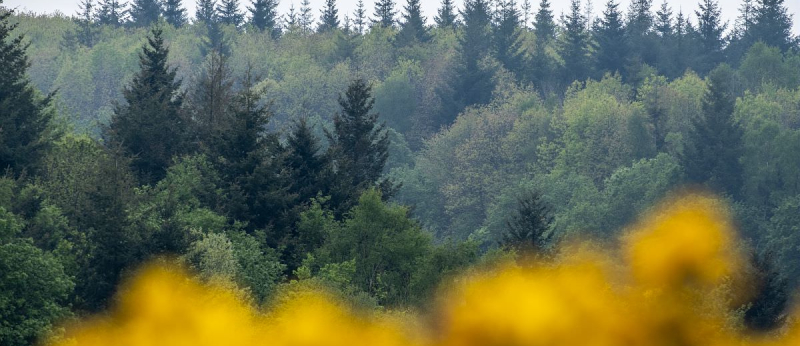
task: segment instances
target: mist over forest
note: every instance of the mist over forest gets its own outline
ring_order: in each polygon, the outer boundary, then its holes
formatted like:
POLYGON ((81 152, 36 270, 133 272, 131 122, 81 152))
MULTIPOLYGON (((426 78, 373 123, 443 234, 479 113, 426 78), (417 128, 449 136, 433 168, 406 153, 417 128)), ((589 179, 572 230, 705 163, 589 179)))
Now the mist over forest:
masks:
MULTIPOLYGON (((78 14, 37 14, 10 10, 0 3, 0 272, 0 345, 70 344, 66 324, 140 303, 126 295, 150 284, 136 284, 141 271, 184 288, 186 296, 209 300, 205 289, 180 286, 185 280, 224 287, 238 310, 268 311, 311 290, 328 292, 339 305, 358 311, 437 315, 434 302, 445 292, 464 292, 463 302, 482 301, 468 294, 515 286, 517 274, 538 286, 539 271, 516 273, 463 290, 464 276, 498 267, 528 268, 530 262, 558 268, 590 252, 616 258, 616 243, 635 242, 637 229, 687 228, 692 235, 656 238, 643 253, 661 254, 682 271, 671 279, 636 276, 641 262, 668 278, 670 267, 634 256, 626 260, 635 278, 627 291, 668 292, 680 285, 706 281, 713 289, 698 295, 715 307, 686 305, 679 316, 713 316, 714 322, 695 324, 737 335, 760 332, 776 337, 797 335, 794 294, 800 287, 800 39, 792 33, 793 19, 783 0, 741 0, 738 18, 722 18, 718 0, 704 0, 685 12, 651 0, 635 0, 625 9, 614 0, 600 4, 603 14, 587 18, 587 3, 575 0, 560 18, 547 1, 466 0, 462 7, 443 0, 436 13, 421 13, 420 0, 359 2, 355 13, 342 14, 333 0, 313 12, 307 0, 280 14, 277 0, 196 0, 196 13, 188 13, 182 0, 81 0, 78 14), (146 268, 154 263, 179 270, 182 280, 146 268)), ((570 345, 584 341, 514 341, 452 332, 457 345, 570 345)), ((559 269, 541 285, 584 296, 564 288, 591 274, 559 269)), ((453 327, 483 328, 454 307, 453 327)), ((376 339, 378 344, 411 345, 410 341, 376 339)), ((680 345, 715 345, 692 337, 680 345)), ((638 305, 639 300, 625 295, 620 306, 638 305)), ((477 302, 494 321, 506 321, 477 302)), ((586 285, 603 291, 604 279, 586 285)), ((605 304, 600 292, 584 293, 605 304)), ((668 311, 667 297, 655 305, 668 311)))

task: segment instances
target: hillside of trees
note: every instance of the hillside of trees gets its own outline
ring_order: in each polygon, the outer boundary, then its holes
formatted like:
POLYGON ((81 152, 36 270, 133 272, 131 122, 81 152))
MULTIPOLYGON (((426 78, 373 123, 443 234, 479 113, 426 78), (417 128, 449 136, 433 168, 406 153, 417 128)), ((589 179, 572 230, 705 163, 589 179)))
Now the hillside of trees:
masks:
POLYGON ((360 3, 356 14, 340 14, 334 0, 327 0, 321 14, 311 10, 307 1, 288 13, 276 13, 277 0, 198 0, 197 13, 188 14, 180 0, 82 0, 80 12, 72 16, 25 13, 0 8, 0 260, 0 345, 30 345, 55 332, 55 322, 104 310, 112 303, 119 283, 152 259, 184 263, 199 279, 228 281, 257 305, 268 305, 298 286, 326 287, 353 305, 368 309, 422 309, 447 278, 466 269, 530 253, 547 257, 562 243, 578 239, 611 241, 659 201, 682 189, 708 190, 727 203, 759 278, 759 294, 740 308, 747 328, 770 329, 779 326, 791 294, 800 284, 800 46, 783 0, 742 0, 739 18, 722 19, 718 1, 704 0, 686 14, 651 0, 634 0, 627 9, 609 0, 598 18, 587 18, 585 4, 572 0, 570 11, 557 19, 548 1, 468 0, 458 9, 451 0, 443 0, 438 13, 421 14, 420 1, 360 3))

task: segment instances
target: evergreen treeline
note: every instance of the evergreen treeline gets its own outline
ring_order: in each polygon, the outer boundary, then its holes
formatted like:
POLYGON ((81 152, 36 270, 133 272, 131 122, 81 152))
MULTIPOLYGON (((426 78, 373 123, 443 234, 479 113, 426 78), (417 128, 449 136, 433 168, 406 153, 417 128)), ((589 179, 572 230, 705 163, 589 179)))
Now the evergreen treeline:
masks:
POLYGON ((610 0, 598 18, 588 19, 582 2, 575 0, 561 18, 555 18, 548 2, 467 0, 461 8, 445 0, 436 14, 422 14, 419 1, 377 1, 373 12, 361 1, 353 16, 342 14, 332 0, 316 15, 307 1, 283 16, 276 12, 277 0, 197 0, 197 12, 190 18, 180 0, 84 0, 76 17, 24 15, 0 9, 0 189, 0 321, 0 340, 10 345, 30 345, 59 319, 104 309, 119 285, 141 263, 159 257, 191 267, 201 279, 229 281, 257 304, 269 304, 296 286, 325 287, 360 307, 420 307, 449 273, 525 250, 546 256, 566 237, 609 239, 669 192, 686 185, 712 190, 729 202, 752 255, 760 290, 739 316, 747 327, 763 330, 780 325, 788 294, 800 281, 797 251, 800 247, 800 51, 782 0, 746 0, 735 23, 721 17, 717 1, 703 0, 692 13, 674 13, 666 1, 658 7, 649 0, 634 0, 626 10, 610 0))

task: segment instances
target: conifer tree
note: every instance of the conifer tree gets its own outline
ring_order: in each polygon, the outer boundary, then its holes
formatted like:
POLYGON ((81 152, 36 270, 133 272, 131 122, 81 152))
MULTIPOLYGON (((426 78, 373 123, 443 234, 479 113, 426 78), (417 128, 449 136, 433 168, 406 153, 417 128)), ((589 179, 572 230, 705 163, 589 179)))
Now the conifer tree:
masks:
POLYGON ((321 10, 322 14, 320 20, 320 24, 318 28, 318 32, 329 32, 339 28, 340 22, 338 16, 338 11, 335 0, 326 0, 323 9, 321 10))
POLYGON ((305 117, 295 121, 286 142, 287 152, 285 163, 290 172, 291 187, 288 192, 296 195, 298 203, 307 203, 319 194, 325 196, 329 195, 328 186, 331 179, 331 174, 327 156, 323 153, 320 141, 313 133, 313 129, 308 123, 305 117))
POLYGON ((363 34, 365 29, 367 25, 366 10, 364 5, 363 0, 359 0, 354 14, 355 19, 354 20, 355 29, 359 34, 363 34))
POLYGON ((196 13, 195 15, 196 21, 205 23, 207 25, 215 22, 218 20, 218 16, 216 8, 216 0, 198 0, 196 4, 196 13))
POLYGON ((53 138, 53 129, 51 125, 53 114, 50 108, 53 94, 43 97, 38 94, 26 74, 30 65, 26 52, 27 48, 23 36, 15 36, 13 31, 17 28, 17 24, 11 24, 9 19, 14 12, 3 7, 0 0, 0 61, 0 170, 10 170, 17 174, 27 170, 31 172, 35 172, 43 155, 51 145, 53 138))
POLYGON ((633 0, 630 5, 628 13, 628 21, 625 27, 628 43, 629 55, 634 63, 643 63, 653 65, 655 59, 654 48, 654 43, 652 39, 653 18, 651 10, 652 6, 652 0, 633 0))
POLYGON ((309 0, 303 0, 299 11, 298 18, 300 28, 302 29, 304 33, 311 33, 314 20, 313 18, 311 6, 309 0))
POLYGON ((237 28, 241 26, 244 22, 244 14, 240 12, 239 0, 221 0, 221 1, 217 8, 219 23, 226 25, 232 25, 237 28))
POLYGON ((176 71, 168 68, 167 61, 169 51, 164 42, 161 29, 154 26, 140 54, 140 68, 129 85, 123 92, 125 103, 116 106, 110 123, 103 133, 108 147, 119 147, 125 155, 132 158, 132 166, 142 183, 149 184, 155 183, 165 176, 167 168, 171 163, 174 156, 187 152, 186 133, 187 123, 182 114, 183 94, 180 90, 181 82, 176 80, 176 71))
POLYGON ((229 66, 227 57, 215 51, 207 56, 204 69, 194 84, 194 89, 189 93, 190 107, 193 118, 193 123, 197 128, 193 131, 197 137, 196 141, 201 142, 210 140, 227 121, 229 108, 234 96, 232 72, 229 66))
POLYGON ((285 25, 289 30, 293 30, 297 28, 300 24, 300 21, 298 17, 298 14, 295 8, 294 3, 291 3, 290 6, 288 13, 286 14, 284 19, 285 25))
POLYGON ((351 83, 346 92, 339 100, 342 110, 334 116, 334 129, 326 133, 330 144, 329 153, 335 169, 336 178, 331 202, 337 214, 342 215, 355 205, 361 193, 378 185, 391 192, 391 184, 381 179, 388 156, 389 139, 385 123, 378 123, 378 114, 371 112, 375 101, 371 94, 371 87, 362 79, 356 79, 351 83))
POLYGON ((96 14, 98 24, 103 25, 109 25, 117 27, 121 26, 124 21, 124 15, 126 11, 124 4, 120 4, 120 0, 101 0, 97 3, 99 7, 96 14))
POLYGON ((491 95, 494 88, 492 77, 494 72, 490 67, 482 66, 481 61, 492 54, 492 34, 490 9, 488 0, 467 0, 461 13, 463 20, 463 35, 459 36, 458 59, 454 76, 450 81, 450 94, 443 96, 443 112, 439 125, 448 125, 452 123, 460 112, 466 107, 477 104, 487 104, 491 99, 491 95))
POLYGON ((548 244, 552 239, 551 226, 554 220, 550 207, 543 202, 541 195, 535 192, 530 192, 517 200, 517 207, 515 211, 506 223, 506 233, 502 234, 501 244, 504 248, 516 250, 523 253, 530 253, 534 255, 539 255, 547 249, 548 244))
POLYGON ((130 9, 129 11, 132 24, 138 27, 148 27, 153 24, 157 23, 161 15, 162 9, 159 0, 133 0, 130 5, 130 9))
POLYGON ((657 46, 659 50, 657 67, 660 72, 671 78, 676 78, 685 71, 685 66, 679 66, 674 56, 676 49, 676 34, 675 32, 677 24, 673 22, 673 13, 667 1, 665 0, 656 13, 655 30, 657 46))
POLYGON ((727 25, 722 23, 721 14, 718 2, 714 0, 704 0, 699 4, 700 8, 696 12, 698 23, 697 34, 698 34, 700 53, 700 60, 695 69, 701 73, 706 73, 712 69, 720 63, 724 61, 724 54, 723 50, 724 44, 723 34, 727 25))
POLYGON ((547 45, 555 39, 556 27, 554 20, 553 14, 550 8, 549 0, 542 0, 539 5, 539 9, 536 14, 534 20, 534 31, 536 38, 536 49, 539 50, 543 49, 547 45))
POLYGON ((373 22, 385 28, 394 26, 396 13, 395 10, 395 4, 394 0, 378 0, 375 4, 375 12, 373 22))
POLYGON ((674 48, 671 52, 670 58, 674 63, 677 68, 676 72, 681 73, 694 65, 697 58, 697 51, 696 46, 697 34, 695 29, 681 10, 676 17, 675 25, 674 48))
POLYGON ((182 4, 182 0, 164 0, 163 5, 163 15, 167 23, 172 25, 177 28, 180 28, 188 22, 186 11, 182 4))
POLYGON ((425 25, 425 19, 421 13, 421 9, 420 0, 408 0, 407 4, 404 8, 403 21, 400 25, 400 31, 397 37, 397 43, 401 46, 410 45, 416 42, 421 42, 423 43, 429 41, 430 37, 428 30, 425 25))
POLYGON ((604 72, 619 73, 623 72, 626 64, 628 50, 625 31, 622 20, 622 15, 618 8, 619 4, 613 0, 609 0, 603 13, 603 17, 597 21, 593 27, 593 33, 596 46, 596 65, 598 72, 604 72))
POLYGON ((563 83, 569 84, 575 81, 583 81, 589 75, 588 60, 588 42, 585 19, 582 13, 579 0, 571 0, 571 5, 570 12, 563 19, 565 32, 563 42, 559 48, 559 52, 564 61, 563 83))
POLYGON ((530 28, 528 27, 531 18, 530 18, 532 7, 530 0, 523 0, 521 7, 522 12, 521 13, 522 17, 522 21, 521 26, 526 29, 530 28))
POLYGON ((83 0, 79 5, 80 12, 78 14, 77 22, 79 27, 75 37, 80 44, 87 47, 92 47, 95 43, 97 31, 97 25, 94 20, 95 14, 95 5, 92 0, 83 0))
POLYGON ((279 17, 277 9, 278 5, 278 0, 252 0, 252 7, 247 8, 251 13, 250 23, 259 30, 271 32, 273 39, 277 39, 281 33, 279 23, 279 17))
POLYGON ((435 16, 434 20, 436 24, 439 28, 455 27, 457 23, 456 11, 455 6, 452 0, 442 0, 441 6, 438 10, 437 16, 435 16))
POLYGON ((656 33, 661 40, 668 39, 674 34, 673 20, 672 16, 673 14, 672 10, 669 6, 668 2, 665 0, 664 1, 659 9, 656 13, 655 24, 654 28, 656 33))
POLYGON ((756 0, 756 4, 753 18, 753 22, 747 33, 749 40, 753 43, 761 41, 770 46, 777 47, 784 52, 795 46, 795 39, 791 36, 792 20, 784 3, 784 0, 756 0))
POLYGON ((499 2, 498 16, 493 39, 496 58, 506 69, 520 76, 523 68, 523 56, 522 43, 520 39, 520 14, 515 0, 505 0, 499 2))
POLYGON ((728 66, 723 64, 710 72, 707 78, 707 90, 703 98, 702 109, 702 115, 692 120, 692 128, 688 136, 685 151, 682 158, 689 182, 705 184, 716 192, 725 192, 736 197, 741 187, 742 177, 742 168, 739 160, 742 154, 742 140, 743 132, 733 115, 735 100, 733 88, 736 73, 728 66))

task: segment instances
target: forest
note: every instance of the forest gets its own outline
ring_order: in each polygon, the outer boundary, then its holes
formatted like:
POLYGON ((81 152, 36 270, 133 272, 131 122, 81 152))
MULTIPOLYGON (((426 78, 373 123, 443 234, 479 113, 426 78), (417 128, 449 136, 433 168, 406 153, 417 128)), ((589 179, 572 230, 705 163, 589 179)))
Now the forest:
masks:
POLYGON ((33 345, 63 333, 63 321, 76 321, 117 306, 122 288, 148 263, 179 265, 192 280, 222 285, 252 306, 267 310, 308 289, 324 290, 357 311, 429 312, 438 293, 461 284, 457 276, 501 263, 554 260, 566 245, 589 241, 603 253, 663 201, 696 192, 715 197, 699 205, 729 216, 738 240, 727 245, 742 254, 745 269, 751 276, 751 297, 726 308, 724 315, 737 331, 780 331, 794 319, 787 317, 800 283, 800 42, 784 0, 740 0, 738 18, 723 18, 717 0, 704 0, 685 14, 665 1, 633 0, 627 9, 609 0, 595 18, 582 0, 571 0, 570 10, 558 17, 547 0, 534 4, 512 0, 443 0, 437 13, 421 13, 420 0, 359 2, 355 14, 340 13, 335 0, 326 0, 322 11, 312 10, 307 0, 287 13, 277 13, 278 0, 197 0, 197 13, 188 13, 181 0, 82 0, 76 14, 20 12, 0 2, 0 264, 0 346, 33 345))

